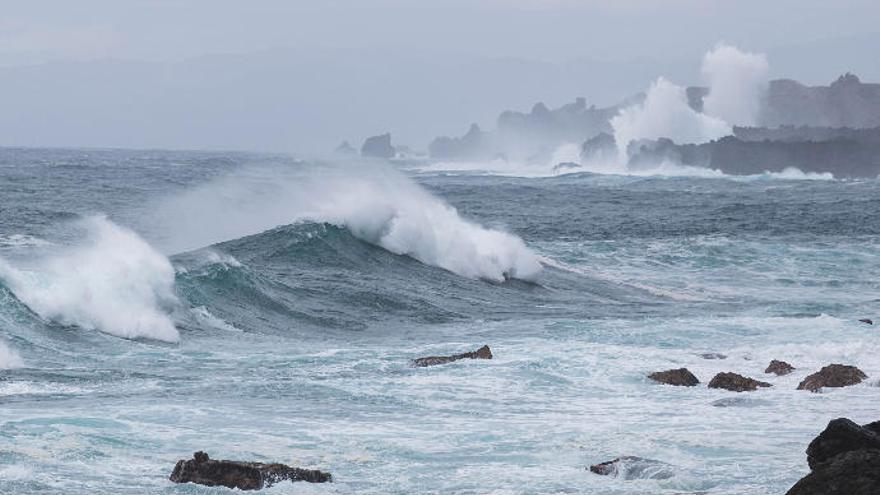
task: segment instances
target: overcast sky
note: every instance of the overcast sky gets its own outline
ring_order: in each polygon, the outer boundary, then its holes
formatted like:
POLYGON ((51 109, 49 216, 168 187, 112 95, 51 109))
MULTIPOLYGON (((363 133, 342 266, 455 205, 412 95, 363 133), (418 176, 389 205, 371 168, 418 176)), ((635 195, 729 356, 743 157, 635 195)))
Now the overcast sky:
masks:
POLYGON ((319 152, 345 138, 357 143, 371 133, 392 131, 398 139, 422 148, 435 133, 463 133, 471 121, 492 128, 496 114, 507 107, 525 110, 538 99, 555 106, 580 96, 604 106, 646 86, 654 76, 665 75, 684 84, 699 83, 700 55, 720 41, 768 54, 773 77, 793 77, 809 83, 827 83, 848 69, 868 80, 880 80, 880 2, 865 0, 837 1, 583 0, 271 0, 253 1, 193 0, 110 0, 44 1, 0 1, 0 145, 224 148, 319 152))

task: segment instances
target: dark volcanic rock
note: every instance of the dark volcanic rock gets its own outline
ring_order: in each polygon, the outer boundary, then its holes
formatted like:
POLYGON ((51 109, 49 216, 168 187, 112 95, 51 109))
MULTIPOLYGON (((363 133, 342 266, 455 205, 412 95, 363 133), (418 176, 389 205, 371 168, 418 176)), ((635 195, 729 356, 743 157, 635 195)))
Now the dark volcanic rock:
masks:
POLYGON ((384 134, 367 138, 361 148, 361 155, 365 157, 380 158, 394 158, 396 151, 391 142, 391 134, 389 133, 384 134))
POLYGON ((880 435, 874 427, 877 423, 861 426, 846 418, 838 418, 830 422, 824 431, 819 434, 809 445, 806 451, 808 458, 808 463, 812 470, 818 465, 842 453, 855 450, 872 449, 880 449, 880 435))
POLYGON ((416 367, 425 367, 444 364, 464 359, 492 359, 493 355, 490 349, 486 344, 476 351, 448 356, 432 356, 419 358, 412 360, 412 365, 416 367))
POLYGON ((590 466, 589 470, 595 474, 607 476, 618 477, 629 480, 634 479, 667 479, 674 476, 674 470, 670 465, 654 460, 631 456, 624 456, 613 460, 590 466))
POLYGON ((770 387, 771 384, 755 380, 735 373, 727 372, 723 372, 717 374, 710 382, 708 388, 720 388, 736 392, 751 391, 757 390, 758 387, 770 387))
POLYGON ((847 452, 837 456, 824 463, 817 465, 811 473, 803 478, 790 489, 786 495, 877 495, 880 491, 880 450, 872 449, 847 452))
POLYGON ((873 325, 873 321, 870 319, 866 318, 865 319, 861 319, 858 321, 869 325, 873 325))
POLYGON ((851 366, 838 364, 832 364, 822 368, 820 371, 806 377, 797 387, 798 390, 807 390, 815 392, 824 387, 843 387, 858 384, 868 376, 855 366, 851 366))
POLYGON ((176 483, 194 483, 209 486, 221 486, 243 490, 257 490, 268 487, 282 481, 305 481, 315 483, 321 483, 333 481, 331 474, 315 470, 308 470, 275 463, 270 464, 221 460, 211 460, 205 452, 195 452, 193 459, 178 461, 169 479, 176 483))
POLYGON ((682 368, 652 373, 647 376, 653 380, 661 383, 678 386, 695 386, 701 382, 686 368, 682 368))
POLYGON ((812 472, 797 483, 788 491, 786 495, 874 495, 880 492, 880 426, 880 422, 860 426, 848 419, 840 418, 831 421, 823 432, 812 441, 807 449, 808 463, 812 472))
POLYGON ((772 360, 769 365, 765 370, 765 373, 773 373, 780 376, 789 374, 795 370, 793 366, 786 362, 777 360, 772 360))

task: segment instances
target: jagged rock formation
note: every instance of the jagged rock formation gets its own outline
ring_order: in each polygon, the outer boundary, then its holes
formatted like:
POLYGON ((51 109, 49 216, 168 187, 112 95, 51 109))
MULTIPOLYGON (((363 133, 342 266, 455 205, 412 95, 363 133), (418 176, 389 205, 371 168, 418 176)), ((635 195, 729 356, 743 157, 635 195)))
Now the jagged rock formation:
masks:
MULTIPOLYGON (((862 83, 856 75, 846 73, 827 86, 807 86, 790 79, 771 80, 761 106, 761 110, 758 120, 759 125, 772 128, 785 126, 792 127, 829 127, 870 128, 880 126, 880 84, 862 83)), ((703 111, 703 100, 708 93, 708 88, 700 87, 690 87, 686 90, 689 104, 695 111, 703 111)))
POLYGON ((647 376, 649 378, 660 383, 677 386, 695 386, 701 382, 686 368, 681 368, 679 369, 675 369, 652 373, 647 376))
POLYGON ((493 355, 490 348, 486 345, 485 345, 475 351, 448 356, 432 356, 419 358, 412 360, 412 365, 415 367, 425 367, 439 365, 448 363, 464 359, 492 359, 493 355))
MULTIPOLYGON (((797 168, 804 172, 831 173, 836 178, 876 178, 880 172, 880 141, 876 142, 872 139, 858 140, 842 138, 819 142, 807 141, 800 142, 778 141, 745 141, 733 136, 728 136, 717 140, 697 145, 691 144, 679 145, 668 139, 633 142, 629 148, 629 166, 634 168, 654 166, 665 161, 687 165, 716 169, 731 175, 753 175, 768 172, 779 172, 789 168, 797 168)), ((871 137, 880 134, 879 128, 863 134, 871 137)))
POLYGON ((477 124, 472 124, 467 133, 463 136, 459 138, 453 138, 444 136, 434 139, 428 146, 429 155, 433 158, 442 159, 470 159, 474 160, 478 159, 487 158, 492 154, 491 147, 491 139, 487 133, 483 132, 477 124))
POLYGON ((840 418, 830 422, 824 431, 809 444, 806 452, 811 473, 800 480, 788 491, 786 495, 876 495, 880 486, 880 421, 861 426, 848 419, 840 418))
POLYGON ((194 454, 193 459, 178 461, 169 479, 176 483, 194 483, 209 486, 221 486, 243 490, 257 490, 269 487, 282 481, 305 481, 315 483, 331 482, 332 478, 331 474, 315 470, 310 470, 298 468, 276 463, 271 464, 210 459, 207 453, 199 451, 194 454))
POLYGON ((361 155, 365 157, 389 159, 395 157, 396 151, 391 142, 391 134, 389 133, 384 134, 367 138, 361 148, 361 155))

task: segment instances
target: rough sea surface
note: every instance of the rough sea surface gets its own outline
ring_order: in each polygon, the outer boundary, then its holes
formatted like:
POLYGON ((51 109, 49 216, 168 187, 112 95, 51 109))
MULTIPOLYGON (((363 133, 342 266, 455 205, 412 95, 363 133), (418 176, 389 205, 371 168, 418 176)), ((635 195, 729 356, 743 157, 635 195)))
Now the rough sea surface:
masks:
POLYGON ((228 489, 173 484, 167 479, 176 461, 202 449, 215 458, 281 462, 333 472, 334 484, 278 483, 267 493, 412 494, 766 494, 783 493, 808 470, 803 449, 830 419, 845 416, 861 423, 880 420, 880 331, 857 320, 880 317, 880 183, 874 180, 841 182, 791 174, 733 178, 717 174, 611 175, 455 167, 300 161, 290 157, 239 153, 0 149, 0 369, 0 494, 220 494, 228 489), (663 479, 611 478, 590 474, 587 466, 628 454, 668 463, 673 474, 663 479), (870 376, 861 385, 814 394, 794 389, 803 377, 829 363, 855 364, 870 376), (704 386, 720 371, 733 371, 772 383, 773 387, 742 395, 704 386), (427 368, 409 367, 411 358, 473 350, 490 344, 496 358, 427 368), (645 378, 651 371, 687 367, 703 382, 695 388, 660 386, 645 378), (762 373, 771 359, 787 360, 798 369, 780 378, 762 373), (702 353, 723 353, 727 359, 703 359, 702 353))

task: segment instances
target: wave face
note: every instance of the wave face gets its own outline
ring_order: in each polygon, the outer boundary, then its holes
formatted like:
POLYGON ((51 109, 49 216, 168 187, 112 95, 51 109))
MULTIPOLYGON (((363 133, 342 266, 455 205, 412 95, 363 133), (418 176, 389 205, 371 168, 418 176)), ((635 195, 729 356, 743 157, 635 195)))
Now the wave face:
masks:
POLYGON ((0 278, 18 299, 43 318, 62 324, 97 330, 125 338, 148 338, 174 342, 179 339, 179 334, 164 307, 175 303, 174 287, 174 270, 168 259, 156 251, 131 230, 118 226, 105 217, 95 216, 81 221, 76 225, 84 231, 84 237, 72 246, 62 248, 37 260, 31 260, 27 267, 19 268, 0 257, 0 278))
POLYGON ((277 226, 306 221, 330 223, 347 229, 357 238, 382 247, 393 253, 409 256, 426 264, 443 268, 462 276, 497 281, 513 278, 533 280, 542 269, 537 256, 517 237, 498 229, 489 229, 462 218, 456 210, 399 173, 387 167, 372 166, 367 169, 340 168, 329 166, 321 168, 301 167, 295 170, 280 168, 253 168, 235 173, 169 200, 160 207, 157 221, 171 237, 165 241, 170 250, 179 251, 254 234, 277 226))

